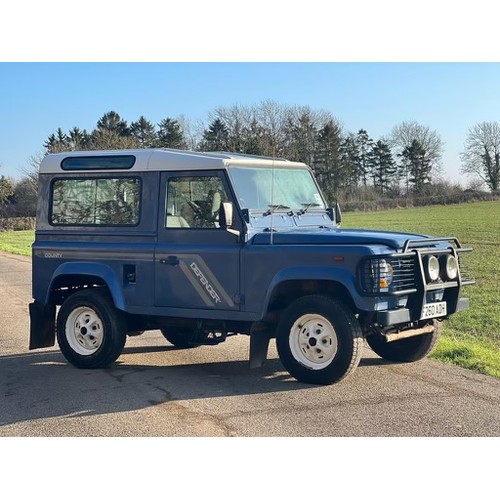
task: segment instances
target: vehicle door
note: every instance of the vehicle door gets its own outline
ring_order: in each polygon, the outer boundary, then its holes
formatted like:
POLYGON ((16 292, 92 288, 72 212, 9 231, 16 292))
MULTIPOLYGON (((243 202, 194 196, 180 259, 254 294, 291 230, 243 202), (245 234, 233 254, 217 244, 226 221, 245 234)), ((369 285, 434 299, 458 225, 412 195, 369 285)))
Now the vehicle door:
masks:
POLYGON ((241 246, 236 235, 219 226, 219 211, 221 202, 230 201, 234 202, 224 171, 163 172, 161 176, 158 225, 158 240, 155 252, 155 306, 194 309, 239 310, 240 294, 240 276, 239 263, 241 246))

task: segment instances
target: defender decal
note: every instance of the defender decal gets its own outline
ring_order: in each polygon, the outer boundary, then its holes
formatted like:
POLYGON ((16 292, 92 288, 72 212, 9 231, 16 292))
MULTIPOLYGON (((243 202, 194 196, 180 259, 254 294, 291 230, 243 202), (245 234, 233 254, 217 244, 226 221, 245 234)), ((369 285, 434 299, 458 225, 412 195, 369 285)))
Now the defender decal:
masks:
POLYGON ((219 296, 215 291, 206 278, 195 263, 193 262, 190 266, 194 273, 199 279, 201 283, 205 288, 208 293, 215 302, 216 303, 221 303, 221 300, 219 296))
POLYGON ((224 289, 220 283, 210 270, 202 258, 198 255, 188 255, 183 256, 178 265, 195 289, 206 305, 213 307, 225 303, 230 307, 235 307, 234 302, 224 289))

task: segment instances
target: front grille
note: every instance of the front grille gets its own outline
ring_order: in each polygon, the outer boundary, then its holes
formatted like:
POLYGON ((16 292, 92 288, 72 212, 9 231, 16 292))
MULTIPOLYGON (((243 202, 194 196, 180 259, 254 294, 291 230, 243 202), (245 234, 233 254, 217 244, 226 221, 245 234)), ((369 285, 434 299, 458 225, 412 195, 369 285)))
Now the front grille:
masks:
POLYGON ((392 287, 393 291, 404 291, 416 288, 415 271, 415 258, 411 257, 404 258, 394 258, 390 259, 391 264, 394 272, 392 287))
POLYGON ((410 245, 405 245, 411 249, 405 253, 368 258, 361 264, 359 269, 361 290, 367 295, 405 295, 415 292, 423 286, 424 291, 438 290, 473 284, 474 280, 470 263, 470 248, 462 248, 457 242, 457 248, 453 249, 448 248, 418 247, 413 250, 410 245), (460 274, 460 279, 448 279, 443 264, 443 257, 452 254, 457 255, 460 274), (440 269, 438 278, 432 281, 428 265, 428 261, 432 256, 440 260, 440 269))

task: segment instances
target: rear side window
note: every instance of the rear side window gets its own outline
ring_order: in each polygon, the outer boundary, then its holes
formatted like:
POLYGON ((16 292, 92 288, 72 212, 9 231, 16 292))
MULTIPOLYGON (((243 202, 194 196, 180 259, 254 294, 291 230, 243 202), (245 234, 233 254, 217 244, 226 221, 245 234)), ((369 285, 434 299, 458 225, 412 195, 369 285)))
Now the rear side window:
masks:
POLYGON ((50 223, 56 225, 83 225, 87 226, 110 225, 125 226, 138 225, 140 216, 140 203, 141 183, 139 178, 87 178, 85 179, 59 179, 54 181, 52 185, 50 223))

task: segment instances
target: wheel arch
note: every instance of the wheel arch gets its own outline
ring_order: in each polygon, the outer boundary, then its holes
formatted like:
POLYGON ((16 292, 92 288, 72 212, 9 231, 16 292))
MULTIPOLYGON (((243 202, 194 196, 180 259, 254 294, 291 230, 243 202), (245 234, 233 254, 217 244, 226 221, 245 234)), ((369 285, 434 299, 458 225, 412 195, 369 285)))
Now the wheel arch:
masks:
POLYGON ((125 310, 125 302, 124 298, 117 275, 110 266, 100 263, 79 262, 63 263, 55 271, 45 299, 45 304, 60 304, 66 298, 76 291, 87 288, 105 288, 109 293, 113 301, 115 307, 120 310, 125 310))
POLYGON ((340 270, 326 270, 323 268, 295 268, 293 269, 288 269, 275 276, 268 291, 262 312, 262 318, 285 309, 293 300, 305 295, 328 295, 341 301, 350 307, 354 312, 358 306, 358 300, 352 275, 346 271, 340 270))

